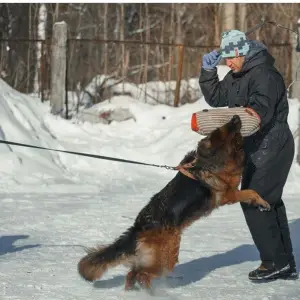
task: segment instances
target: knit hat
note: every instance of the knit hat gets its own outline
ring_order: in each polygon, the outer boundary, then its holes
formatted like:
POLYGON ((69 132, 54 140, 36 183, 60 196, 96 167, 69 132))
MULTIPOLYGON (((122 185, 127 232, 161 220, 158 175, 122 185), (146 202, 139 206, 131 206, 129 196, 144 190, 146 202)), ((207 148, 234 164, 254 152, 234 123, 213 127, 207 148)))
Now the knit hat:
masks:
POLYGON ((223 58, 229 58, 241 56, 245 56, 248 53, 249 49, 249 44, 246 37, 245 33, 238 30, 231 30, 222 33, 221 47, 221 54, 223 58))

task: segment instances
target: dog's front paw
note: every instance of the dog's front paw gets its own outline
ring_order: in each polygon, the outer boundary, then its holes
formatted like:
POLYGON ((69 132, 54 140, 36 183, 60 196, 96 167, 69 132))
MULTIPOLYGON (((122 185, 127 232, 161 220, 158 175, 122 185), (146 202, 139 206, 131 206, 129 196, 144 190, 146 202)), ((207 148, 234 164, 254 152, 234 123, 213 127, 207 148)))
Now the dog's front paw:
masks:
POLYGON ((263 211, 269 211, 271 208, 270 204, 266 201, 259 197, 258 202, 257 200, 257 205, 263 209, 263 211))
POLYGON ((266 204, 267 205, 259 205, 259 207, 258 207, 261 212, 270 211, 271 209, 271 207, 265 200, 266 204))

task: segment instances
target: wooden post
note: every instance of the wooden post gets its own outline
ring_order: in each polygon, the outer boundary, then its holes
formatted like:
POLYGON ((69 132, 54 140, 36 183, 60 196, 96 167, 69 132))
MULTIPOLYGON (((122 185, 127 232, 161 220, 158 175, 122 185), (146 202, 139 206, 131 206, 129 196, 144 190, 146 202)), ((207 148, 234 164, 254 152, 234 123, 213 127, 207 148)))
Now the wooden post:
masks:
POLYGON ((184 47, 185 46, 181 45, 179 46, 178 47, 178 60, 177 77, 175 93, 174 106, 174 107, 178 107, 180 98, 180 88, 182 76, 183 68, 184 51, 184 47))
POLYGON ((63 21, 54 24, 53 29, 52 47, 51 68, 51 96, 50 101, 51 109, 51 113, 57 115, 59 114, 62 115, 64 107, 66 96, 66 89, 65 91, 66 83, 66 70, 67 60, 66 56, 67 52, 67 24, 63 21))

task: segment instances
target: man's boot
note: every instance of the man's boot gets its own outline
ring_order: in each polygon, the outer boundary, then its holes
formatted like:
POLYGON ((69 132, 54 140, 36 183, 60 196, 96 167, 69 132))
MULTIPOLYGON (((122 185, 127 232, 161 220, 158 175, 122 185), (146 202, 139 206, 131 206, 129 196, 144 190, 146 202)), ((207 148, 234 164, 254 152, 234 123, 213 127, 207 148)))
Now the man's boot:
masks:
POLYGON ((259 281, 274 280, 279 279, 290 280, 294 280, 298 279, 299 275, 296 269, 296 265, 295 264, 291 266, 289 264, 280 269, 276 268, 274 264, 266 263, 262 262, 260 266, 256 269, 250 272, 248 276, 248 278, 252 281, 259 281))

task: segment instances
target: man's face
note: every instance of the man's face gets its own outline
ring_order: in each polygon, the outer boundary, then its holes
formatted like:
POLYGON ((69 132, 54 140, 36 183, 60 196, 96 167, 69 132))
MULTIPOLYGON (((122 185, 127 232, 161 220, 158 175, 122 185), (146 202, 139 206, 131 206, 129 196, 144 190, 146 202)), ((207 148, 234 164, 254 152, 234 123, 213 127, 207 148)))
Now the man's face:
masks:
POLYGON ((226 64, 234 73, 239 72, 243 69, 242 68, 245 58, 244 56, 239 56, 241 57, 225 58, 226 64))

